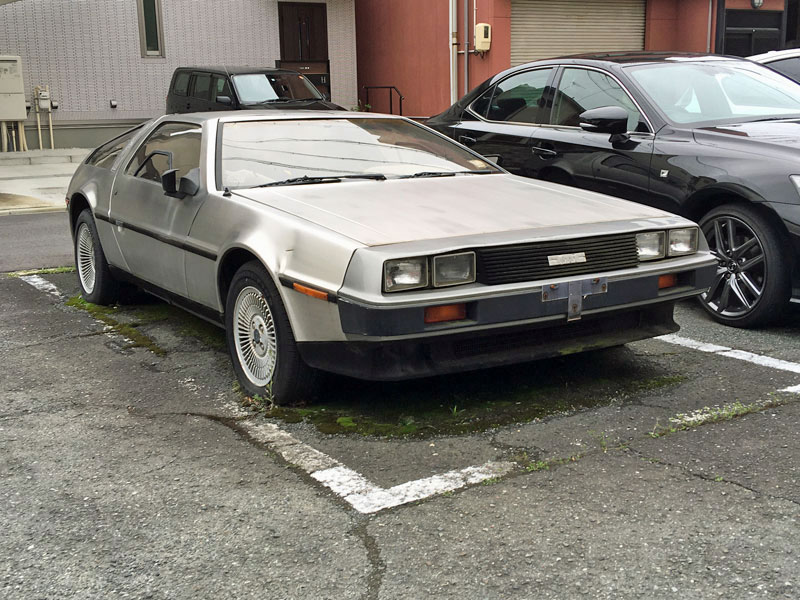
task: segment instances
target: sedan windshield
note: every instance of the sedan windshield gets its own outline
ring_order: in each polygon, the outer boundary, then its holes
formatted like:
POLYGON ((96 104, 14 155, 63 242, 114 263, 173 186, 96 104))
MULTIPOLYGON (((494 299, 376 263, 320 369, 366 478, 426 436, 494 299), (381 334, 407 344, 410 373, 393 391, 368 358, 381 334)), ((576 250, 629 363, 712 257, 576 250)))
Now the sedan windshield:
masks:
POLYGON ((363 180, 446 173, 456 175, 501 172, 489 162, 421 126, 405 120, 384 118, 331 118, 230 122, 224 124, 220 157, 221 186, 232 189, 260 186, 275 182, 309 182, 307 178, 321 178, 326 181, 364 176, 363 180))
POLYGON ((233 76, 233 82, 240 100, 244 104, 256 104, 266 102, 272 102, 284 100, 318 100, 323 98, 313 85, 304 76, 294 73, 253 73, 233 76))
POLYGON ((629 74, 665 115, 671 121, 678 124, 709 124, 749 121, 800 116, 800 85, 760 65, 742 61, 720 60, 718 61, 660 63, 629 67, 629 74))

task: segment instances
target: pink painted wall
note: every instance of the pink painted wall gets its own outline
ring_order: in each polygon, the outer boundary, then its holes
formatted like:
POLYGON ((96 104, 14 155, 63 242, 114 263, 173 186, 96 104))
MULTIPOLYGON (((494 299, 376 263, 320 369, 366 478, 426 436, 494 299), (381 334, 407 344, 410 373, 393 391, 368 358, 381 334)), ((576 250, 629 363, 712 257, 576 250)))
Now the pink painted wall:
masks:
POLYGON ((716 0, 709 3, 710 0, 648 0, 646 10, 645 50, 661 51, 713 52, 717 4, 716 0), (711 41, 709 49, 709 4, 711 9, 711 41))

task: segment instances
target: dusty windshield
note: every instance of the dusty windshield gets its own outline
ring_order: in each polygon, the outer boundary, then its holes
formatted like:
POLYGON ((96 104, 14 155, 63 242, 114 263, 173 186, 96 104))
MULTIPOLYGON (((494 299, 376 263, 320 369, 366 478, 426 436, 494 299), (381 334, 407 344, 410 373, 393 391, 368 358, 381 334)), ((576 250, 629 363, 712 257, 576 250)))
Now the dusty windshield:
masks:
POLYGON ((800 85, 762 66, 744 61, 719 61, 662 63, 629 67, 628 72, 643 90, 672 122, 680 124, 749 121, 796 116, 800 116, 800 85))
POLYGON ((301 177, 374 176, 383 175, 387 178, 415 176, 422 174, 441 174, 499 172, 490 163, 463 149, 454 143, 412 123, 398 119, 376 118, 346 118, 340 119, 317 119, 232 122, 224 124, 220 157, 221 185, 232 189, 257 186, 301 177))
POLYGON ((314 86, 304 76, 294 73, 255 73, 232 76, 233 81, 240 101, 244 104, 255 104, 265 102, 285 100, 317 100, 322 98, 314 86))

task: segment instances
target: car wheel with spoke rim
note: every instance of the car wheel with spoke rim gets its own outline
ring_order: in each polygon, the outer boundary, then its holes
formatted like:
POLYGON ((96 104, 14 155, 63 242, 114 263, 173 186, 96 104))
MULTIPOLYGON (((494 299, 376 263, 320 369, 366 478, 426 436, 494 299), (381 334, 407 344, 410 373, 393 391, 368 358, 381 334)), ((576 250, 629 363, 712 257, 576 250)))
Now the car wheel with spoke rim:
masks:
POLYGON ((226 303, 225 320, 229 350, 237 377, 244 390, 251 395, 257 395, 276 404, 293 404, 310 401, 315 381, 315 372, 304 363, 300 357, 290 323, 279 294, 267 271, 260 263, 254 261, 246 264, 237 271, 231 282, 226 303))
POLYGON ((700 224, 708 242, 710 250, 717 260, 717 269, 709 290, 700 297, 703 306, 715 320, 727 325, 739 327, 751 327, 764 324, 777 318, 782 314, 788 304, 790 292, 790 267, 781 252, 782 232, 772 222, 753 207, 744 205, 725 205, 715 208, 701 219, 700 224))
POLYGON ((89 209, 84 209, 77 219, 73 238, 74 244, 75 263, 82 296, 86 301, 95 304, 112 304, 117 300, 119 292, 119 285, 110 272, 108 264, 101 246, 94 219, 89 209))

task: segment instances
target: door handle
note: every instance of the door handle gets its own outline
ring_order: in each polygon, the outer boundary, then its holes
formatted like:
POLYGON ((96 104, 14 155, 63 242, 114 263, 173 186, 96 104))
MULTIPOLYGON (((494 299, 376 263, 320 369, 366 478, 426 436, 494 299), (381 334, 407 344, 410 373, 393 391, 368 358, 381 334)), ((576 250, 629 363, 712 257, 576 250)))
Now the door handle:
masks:
POLYGON ((469 136, 468 136, 463 135, 459 136, 458 141, 464 145, 469 146, 471 146, 478 142, 475 138, 469 136))
POLYGON ((534 146, 532 149, 532 153, 543 158, 554 158, 558 156, 558 152, 554 150, 538 146, 534 146))

